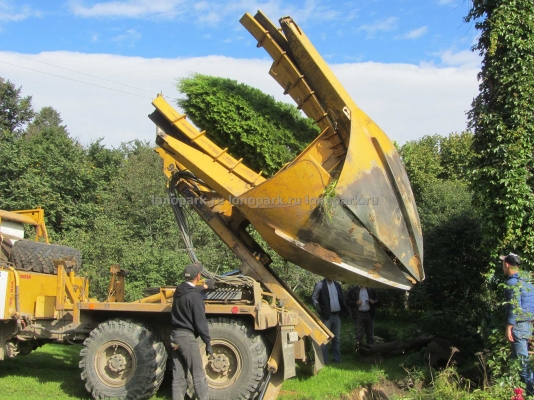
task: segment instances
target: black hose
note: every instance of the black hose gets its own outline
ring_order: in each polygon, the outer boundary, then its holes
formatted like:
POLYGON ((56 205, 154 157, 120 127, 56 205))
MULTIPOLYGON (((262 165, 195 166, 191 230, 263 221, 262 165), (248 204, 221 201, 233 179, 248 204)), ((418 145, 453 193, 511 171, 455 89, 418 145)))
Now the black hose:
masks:
POLYGON ((186 216, 182 207, 183 207, 176 194, 176 185, 183 176, 185 174, 177 171, 170 179, 168 192, 170 203, 184 243, 190 259, 194 263, 198 263, 199 260, 194 249, 186 216))
POLYGON ((264 386, 258 398, 258 400, 263 400, 271 378, 274 371, 272 368, 270 368, 268 373, 264 386))
MULTIPOLYGON (((176 186, 180 179, 184 179, 194 187, 199 192, 201 191, 196 184, 200 184, 203 186, 207 186, 203 181, 198 178, 192 173, 188 171, 178 171, 172 175, 169 184, 169 189, 168 191, 171 205, 184 243, 190 259, 194 263, 200 263, 194 248, 189 226, 184 206, 179 200, 176 193, 176 186)), ((202 276, 210 279, 214 278, 214 274, 208 271, 204 268, 201 272, 202 276)))

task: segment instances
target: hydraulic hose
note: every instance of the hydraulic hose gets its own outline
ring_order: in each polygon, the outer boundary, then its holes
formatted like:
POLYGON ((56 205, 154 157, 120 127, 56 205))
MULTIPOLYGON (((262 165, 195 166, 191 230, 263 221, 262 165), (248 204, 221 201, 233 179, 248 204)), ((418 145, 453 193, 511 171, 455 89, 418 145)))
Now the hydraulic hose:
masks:
POLYGON ((258 398, 258 400, 263 400, 267 389, 271 379, 274 369, 270 368, 264 384, 264 386, 258 398))
POLYGON ((20 313, 20 308, 19 289, 19 284, 20 282, 18 273, 14 267, 10 266, 7 268, 12 271, 15 277, 15 306, 17 315, 21 314, 20 313))
POLYGON ((187 223, 187 219, 184 212, 183 207, 176 194, 176 185, 183 176, 184 172, 177 172, 170 179, 168 192, 171 206, 184 243, 189 257, 193 263, 198 263, 199 261, 192 243, 189 227, 187 223))
MULTIPOLYGON (((182 204, 177 197, 176 186, 181 179, 183 179, 196 186, 196 183, 206 186, 204 182, 197 178, 195 175, 188 171, 179 171, 173 174, 169 182, 169 187, 168 192, 171 206, 177 223, 190 260, 194 263, 200 263, 194 248, 189 226, 187 220, 184 209, 185 204, 182 204)), ((214 274, 204 269, 201 272, 202 276, 210 279, 214 278, 214 274)))

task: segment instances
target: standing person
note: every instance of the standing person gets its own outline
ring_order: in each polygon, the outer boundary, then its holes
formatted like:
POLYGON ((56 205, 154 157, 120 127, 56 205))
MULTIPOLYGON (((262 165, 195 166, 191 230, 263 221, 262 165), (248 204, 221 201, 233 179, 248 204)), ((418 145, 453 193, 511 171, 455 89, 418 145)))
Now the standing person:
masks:
POLYGON ((366 341, 369 346, 370 345, 374 344, 374 319, 377 305, 379 300, 375 290, 364 286, 351 286, 347 296, 347 305, 350 307, 355 329, 356 340, 358 345, 363 343, 363 336, 365 331, 366 341))
MULTIPOLYGON (((312 296, 312 302, 322 321, 326 326, 334 335, 332 342, 332 354, 333 362, 337 363, 341 362, 340 344, 340 332, 341 328, 340 313, 344 315, 348 315, 348 309, 344 300, 340 284, 329 278, 326 278, 316 283, 312 296)), ((328 365, 328 347, 324 344, 322 347, 324 362, 328 365)))
POLYGON ((521 370, 520 375, 522 380, 526 385, 527 393, 530 395, 534 394, 533 387, 534 380, 533 373, 528 363, 528 343, 529 339, 532 335, 532 321, 534 318, 534 287, 531 281, 530 274, 520 273, 520 267, 521 261, 519 256, 513 253, 499 257, 502 261, 504 275, 506 276, 505 302, 506 304, 506 332, 505 337, 511 344, 512 358, 519 358, 521 363, 521 370))
POLYGON ((209 400, 208 386, 199 347, 196 338, 200 336, 206 347, 206 356, 212 357, 211 341, 205 311, 205 306, 201 293, 195 286, 201 276, 202 264, 198 263, 188 264, 184 271, 185 281, 177 287, 174 295, 171 313, 173 330, 171 334, 173 369, 172 396, 173 400, 183 400, 187 389, 187 372, 191 372, 196 395, 199 400, 209 400))

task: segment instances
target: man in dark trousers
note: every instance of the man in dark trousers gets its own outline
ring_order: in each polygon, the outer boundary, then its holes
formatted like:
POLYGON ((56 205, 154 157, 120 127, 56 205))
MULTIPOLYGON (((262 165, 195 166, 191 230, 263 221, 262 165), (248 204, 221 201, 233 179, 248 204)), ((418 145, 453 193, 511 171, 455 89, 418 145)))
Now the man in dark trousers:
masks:
MULTIPOLYGON (((340 332, 341 328, 340 315, 348 315, 348 309, 344 300, 340 284, 329 278, 323 280, 316 283, 312 296, 312 302, 322 321, 326 326, 334 335, 332 342, 332 354, 333 362, 337 363, 341 362, 340 344, 340 332)), ((328 365, 328 347, 324 344, 322 347, 324 362, 328 365)))
POLYGON ((363 343, 364 331, 366 338, 367 344, 371 345, 374 344, 374 318, 377 305, 379 301, 375 290, 364 286, 351 286, 347 295, 347 304, 350 308, 354 324, 357 344, 363 343))
POLYGON ((202 264, 194 263, 187 266, 184 271, 185 281, 177 287, 174 295, 171 313, 173 330, 171 334, 173 369, 172 396, 173 400, 183 400, 187 389, 187 372, 191 372, 196 395, 199 400, 209 400, 208 386, 198 343, 196 339, 199 335, 206 346, 206 355, 212 358, 211 340, 205 313, 205 307, 201 292, 195 286, 201 276, 202 264))
POLYGON ((502 261, 503 271, 506 278, 505 282, 506 286, 505 292, 506 316, 506 330, 505 337, 511 344, 512 358, 519 358, 521 363, 521 369, 520 374, 522 381, 526 384, 527 394, 531 395, 534 394, 534 379, 533 372, 528 362, 529 358, 528 349, 528 342, 532 335, 532 321, 534 318, 534 287, 531 281, 530 273, 526 272, 522 273, 520 270, 521 261, 519 256, 513 253, 509 253, 511 254, 499 256, 502 261))

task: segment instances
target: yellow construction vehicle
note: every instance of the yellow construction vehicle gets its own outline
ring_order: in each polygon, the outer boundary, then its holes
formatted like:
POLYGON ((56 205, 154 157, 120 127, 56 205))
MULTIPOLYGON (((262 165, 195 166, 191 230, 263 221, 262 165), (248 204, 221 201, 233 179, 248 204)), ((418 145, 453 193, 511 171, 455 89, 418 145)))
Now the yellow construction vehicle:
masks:
MULTIPOLYGON (((211 399, 276 398, 283 380, 295 376, 296 363, 313 361, 315 371, 323 367, 320 346, 332 340, 332 334, 269 267, 271 260, 267 252, 256 242, 247 229, 251 224, 272 249, 286 259, 314 273, 341 281, 408 290, 424 278, 421 227, 409 182, 395 147, 375 123, 356 106, 301 30, 290 17, 282 18, 280 31, 259 11, 254 17, 247 13, 240 21, 274 60, 270 73, 303 112, 319 125, 321 133, 303 152, 270 179, 251 169, 209 140, 209 132, 199 131, 159 95, 153 102, 156 110, 149 116, 158 128, 157 143, 167 177, 171 205, 191 260, 198 261, 184 218, 183 207, 190 205, 241 261, 238 275, 214 276, 207 271, 203 272, 216 280, 215 289, 207 293, 205 302, 214 353, 213 359, 205 360, 211 399)), ((88 391, 97 399, 146 399, 156 392, 163 379, 169 347, 170 312, 174 287, 160 287, 142 300, 124 303, 124 273, 117 264, 111 267, 112 278, 107 301, 99 302, 89 297, 89 282, 76 275, 80 256, 75 250, 39 242, 30 242, 1 229, 2 240, 17 240, 0 265, 0 335, 0 359, 26 353, 47 342, 83 343, 80 365, 82 378, 88 391)), ((38 236, 47 237, 42 218, 21 220, 20 214, 2 213, 0 217, 39 227, 38 236)))

